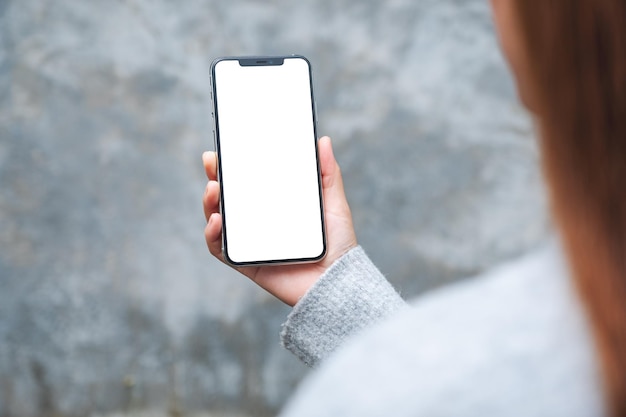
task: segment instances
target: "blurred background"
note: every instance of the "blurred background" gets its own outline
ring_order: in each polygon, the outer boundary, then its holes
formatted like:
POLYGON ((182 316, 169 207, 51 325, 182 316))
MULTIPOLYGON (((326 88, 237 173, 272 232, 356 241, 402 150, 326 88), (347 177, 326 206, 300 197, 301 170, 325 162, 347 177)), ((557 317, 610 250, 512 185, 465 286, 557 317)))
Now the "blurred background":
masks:
POLYGON ((549 225, 531 121, 518 103, 513 84, 499 50, 486 0, 297 0, 189 0, 181 3, 162 0, 79 1, 0 0, 0 416, 271 416, 278 410, 309 370, 280 347, 278 334, 289 309, 214 259, 205 250, 201 197, 206 183, 200 153, 212 147, 208 64, 219 55, 303 53, 312 62, 321 133, 332 136, 342 169, 360 243, 393 284, 407 298, 476 273, 533 248, 547 236, 549 225))

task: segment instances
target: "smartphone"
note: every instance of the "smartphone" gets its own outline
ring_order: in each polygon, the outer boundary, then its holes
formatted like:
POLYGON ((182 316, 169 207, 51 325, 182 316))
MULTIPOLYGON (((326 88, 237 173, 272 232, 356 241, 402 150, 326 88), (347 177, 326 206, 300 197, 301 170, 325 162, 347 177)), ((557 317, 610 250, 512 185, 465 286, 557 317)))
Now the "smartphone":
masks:
POLYGON ((218 178, 221 187, 220 204, 222 219, 222 248, 225 261, 235 266, 313 262, 321 260, 326 255, 326 243, 320 168, 317 143, 316 112, 312 86, 311 65, 304 56, 240 57, 225 57, 216 59, 211 66, 211 81, 215 147, 218 157, 218 178))

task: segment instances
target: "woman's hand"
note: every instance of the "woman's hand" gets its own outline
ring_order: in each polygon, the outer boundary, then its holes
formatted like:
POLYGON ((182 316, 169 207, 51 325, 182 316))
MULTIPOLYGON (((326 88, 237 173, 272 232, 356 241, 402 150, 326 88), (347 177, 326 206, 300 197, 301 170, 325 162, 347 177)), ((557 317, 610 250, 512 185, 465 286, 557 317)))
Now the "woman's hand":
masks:
MULTIPOLYGON (((293 306, 318 279, 333 262, 357 245, 349 206, 345 197, 340 169, 334 157, 330 138, 324 137, 318 141, 318 146, 322 176, 322 182, 327 239, 327 256, 317 263, 271 266, 240 267, 235 269, 287 304, 293 306)), ((224 262, 221 246, 222 242, 222 222, 219 210, 219 201, 220 187, 217 181, 217 160, 215 152, 204 152, 203 161, 208 180, 203 199, 204 212, 207 222, 204 233, 209 250, 215 257, 224 262)))

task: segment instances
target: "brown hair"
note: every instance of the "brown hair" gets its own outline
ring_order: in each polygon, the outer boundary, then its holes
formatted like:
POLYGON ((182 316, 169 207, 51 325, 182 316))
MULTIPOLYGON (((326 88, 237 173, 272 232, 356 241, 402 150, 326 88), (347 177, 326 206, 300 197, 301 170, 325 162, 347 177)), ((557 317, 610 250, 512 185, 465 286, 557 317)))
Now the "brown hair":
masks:
POLYGON ((543 166, 550 188, 552 209, 560 229, 572 273, 591 321, 602 366, 607 402, 614 417, 626 417, 626 0, 517 0, 516 5, 528 57, 531 83, 535 88, 532 92, 540 125, 543 166))

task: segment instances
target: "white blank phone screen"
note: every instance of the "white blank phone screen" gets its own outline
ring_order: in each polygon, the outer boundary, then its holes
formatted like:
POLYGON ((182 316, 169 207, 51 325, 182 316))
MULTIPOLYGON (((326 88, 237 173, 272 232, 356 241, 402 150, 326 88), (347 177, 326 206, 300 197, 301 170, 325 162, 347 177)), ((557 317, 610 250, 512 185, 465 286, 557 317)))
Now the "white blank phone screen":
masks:
POLYGON ((222 207, 225 224, 225 247, 227 256, 234 262, 261 262, 287 260, 312 259, 323 254, 324 244, 316 153, 316 146, 309 66, 302 58, 285 58, 283 65, 241 66, 237 60, 224 60, 217 63, 214 70, 219 144, 223 196, 222 207))

